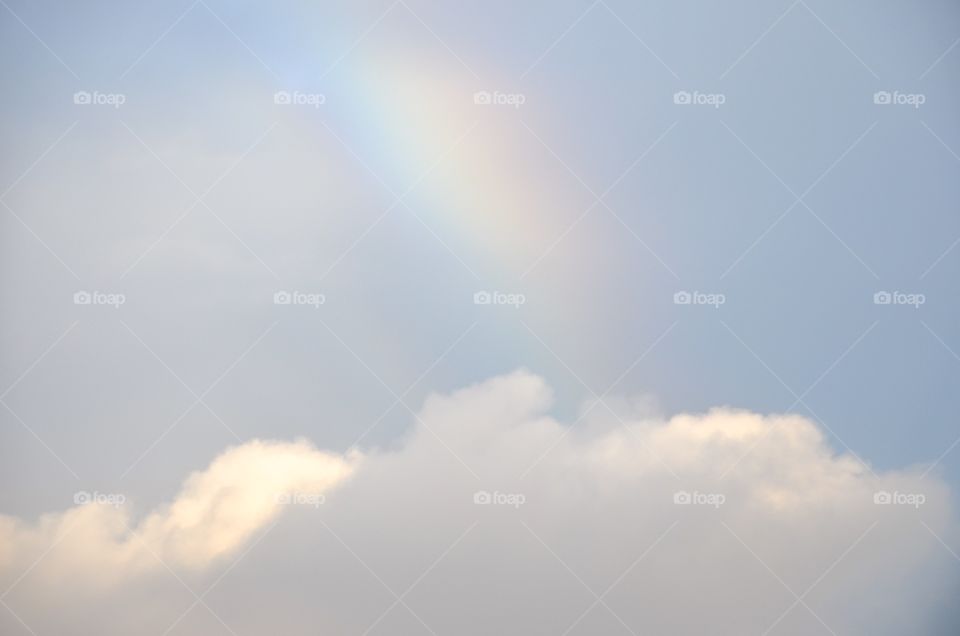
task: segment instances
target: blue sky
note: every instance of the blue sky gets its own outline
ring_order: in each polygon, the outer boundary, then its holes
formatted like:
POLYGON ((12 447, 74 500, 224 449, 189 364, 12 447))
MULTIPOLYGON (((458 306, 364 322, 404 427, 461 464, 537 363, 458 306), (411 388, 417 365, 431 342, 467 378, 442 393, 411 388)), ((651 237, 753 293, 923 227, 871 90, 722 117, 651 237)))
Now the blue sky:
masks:
POLYGON ((77 5, 6 0, 0 11, 0 84, 2 270, 2 447, 0 513, 24 519, 67 508, 77 488, 135 495, 146 509, 174 498, 185 475, 204 468, 226 448, 255 439, 305 440, 331 452, 400 450, 417 435, 420 409, 427 398, 524 369, 544 379, 556 396, 546 411, 560 422, 669 417, 721 407, 802 416, 824 434, 823 448, 880 474, 911 471, 945 485, 945 497, 956 505, 960 473, 956 271, 960 264, 958 72, 960 16, 952 3, 701 2, 397 3, 198 2, 77 5), (75 304, 77 291, 122 295, 122 306, 75 304), (323 297, 319 306, 273 303, 283 290, 323 297), (519 306, 474 303, 482 290, 523 298, 519 306))

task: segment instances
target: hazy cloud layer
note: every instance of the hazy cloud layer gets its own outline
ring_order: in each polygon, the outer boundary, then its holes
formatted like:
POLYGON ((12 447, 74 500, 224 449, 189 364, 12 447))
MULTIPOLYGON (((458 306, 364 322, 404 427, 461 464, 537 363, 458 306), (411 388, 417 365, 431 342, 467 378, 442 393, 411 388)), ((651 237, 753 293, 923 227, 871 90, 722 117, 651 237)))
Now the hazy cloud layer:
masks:
POLYGON ((587 406, 583 418, 572 425, 551 418, 552 392, 541 378, 521 370, 447 395, 431 395, 400 447, 339 456, 316 450, 310 444, 252 441, 226 450, 204 470, 190 475, 172 503, 151 511, 138 510, 132 493, 123 504, 93 503, 46 515, 35 522, 0 516, 0 571, 8 605, 39 633, 82 634, 160 633, 191 634, 225 633, 518 634, 672 633, 869 634, 933 633, 945 590, 957 589, 943 544, 958 537, 947 486, 921 468, 877 474, 853 456, 835 453, 817 424, 795 415, 761 415, 727 408, 663 418, 587 406))

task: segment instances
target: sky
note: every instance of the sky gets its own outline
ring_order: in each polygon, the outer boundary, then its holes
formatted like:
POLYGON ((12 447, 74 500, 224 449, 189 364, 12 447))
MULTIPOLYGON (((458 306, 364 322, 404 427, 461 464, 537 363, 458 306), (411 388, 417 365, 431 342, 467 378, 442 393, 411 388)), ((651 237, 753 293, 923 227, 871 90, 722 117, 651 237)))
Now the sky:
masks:
POLYGON ((621 2, 616 0, 535 2, 86 2, 0 0, 0 448, 0 632, 7 634, 701 634, 956 634, 960 572, 959 302, 960 202, 960 12, 952 2, 621 2))

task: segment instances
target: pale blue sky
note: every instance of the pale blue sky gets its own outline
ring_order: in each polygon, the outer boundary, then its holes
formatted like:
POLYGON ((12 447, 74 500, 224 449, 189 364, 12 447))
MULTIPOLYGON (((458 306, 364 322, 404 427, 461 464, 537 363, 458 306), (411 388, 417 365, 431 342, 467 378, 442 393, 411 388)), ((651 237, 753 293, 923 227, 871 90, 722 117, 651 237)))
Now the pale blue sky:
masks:
POLYGON ((643 408, 667 415, 727 405, 763 413, 795 412, 820 422, 835 452, 853 452, 878 471, 931 463, 956 494, 960 488, 960 340, 957 274, 960 263, 960 90, 960 12, 952 2, 583 2, 285 2, 66 3, 7 0, 0 10, 0 148, 0 241, 0 389, 3 393, 0 479, 29 486, 0 491, 0 513, 30 516, 64 507, 76 486, 137 492, 146 503, 171 497, 186 474, 238 439, 304 437, 330 450, 396 445, 411 425, 410 414, 431 392, 447 391, 522 367, 546 378, 557 392, 556 415, 570 422, 595 393, 642 398, 643 408), (270 299, 281 288, 326 294, 321 308, 275 306, 270 299), (77 289, 126 294, 120 309, 72 304, 77 289), (524 293, 520 309, 472 304, 475 290, 524 293), (479 89, 524 95, 522 107, 476 106, 471 95, 479 89), (724 294, 721 308, 676 304, 672 297, 680 290, 724 294), (275 105, 276 90, 324 95, 321 107, 275 105), (923 306, 876 305, 875 292, 924 294, 923 306), (724 96, 722 107, 676 104, 677 90, 724 96), (76 91, 123 95, 123 106, 74 104, 76 91), (876 91, 923 96, 922 106, 873 103, 876 91))

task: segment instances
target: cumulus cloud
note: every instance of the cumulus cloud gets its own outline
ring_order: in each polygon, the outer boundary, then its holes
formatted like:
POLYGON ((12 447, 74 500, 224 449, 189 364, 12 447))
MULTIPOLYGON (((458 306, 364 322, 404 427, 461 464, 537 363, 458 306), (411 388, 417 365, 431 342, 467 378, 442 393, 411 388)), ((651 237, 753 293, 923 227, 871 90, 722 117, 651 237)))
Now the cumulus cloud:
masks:
MULTIPOLYGON (((429 396, 399 447, 340 456, 315 450, 306 443, 252 442, 226 451, 205 470, 189 477, 175 501, 134 521, 126 507, 86 506, 45 516, 36 524, 0 517, 3 580, 16 586, 8 601, 26 623, 40 627, 74 580, 99 580, 88 602, 109 605, 122 584, 126 615, 134 616, 151 602, 146 590, 156 590, 158 559, 178 572, 218 583, 223 602, 208 609, 224 625, 260 633, 487 633, 862 634, 933 633, 944 603, 957 588, 955 561, 943 544, 956 545, 957 528, 946 485, 920 468, 880 473, 851 455, 836 452, 817 424, 797 415, 764 415, 728 408, 665 418, 593 407, 577 423, 561 423, 550 415, 553 395, 543 379, 522 370, 444 395, 429 396), (275 494, 296 491, 328 494, 321 506, 277 506, 275 494), (248 555, 254 536, 265 537, 248 555)), ((177 620, 176 634, 205 633, 206 608, 182 615, 187 603, 157 618, 157 634, 177 620)), ((106 635, 121 622, 99 615, 83 625, 106 635)), ((67 622, 56 633, 83 633, 67 622)))
POLYGON ((165 566, 199 571, 240 549, 251 537, 281 512, 279 505, 298 493, 322 495, 351 475, 360 456, 356 453, 347 458, 319 451, 304 441, 289 443, 254 441, 226 450, 205 469, 188 476, 175 500, 153 511, 136 524, 124 495, 78 492, 79 505, 62 513, 46 514, 35 524, 0 515, 0 567, 5 574, 28 566, 42 553, 45 561, 37 573, 50 576, 49 585, 65 586, 80 583, 105 588, 114 584, 125 584, 142 574, 165 566))

